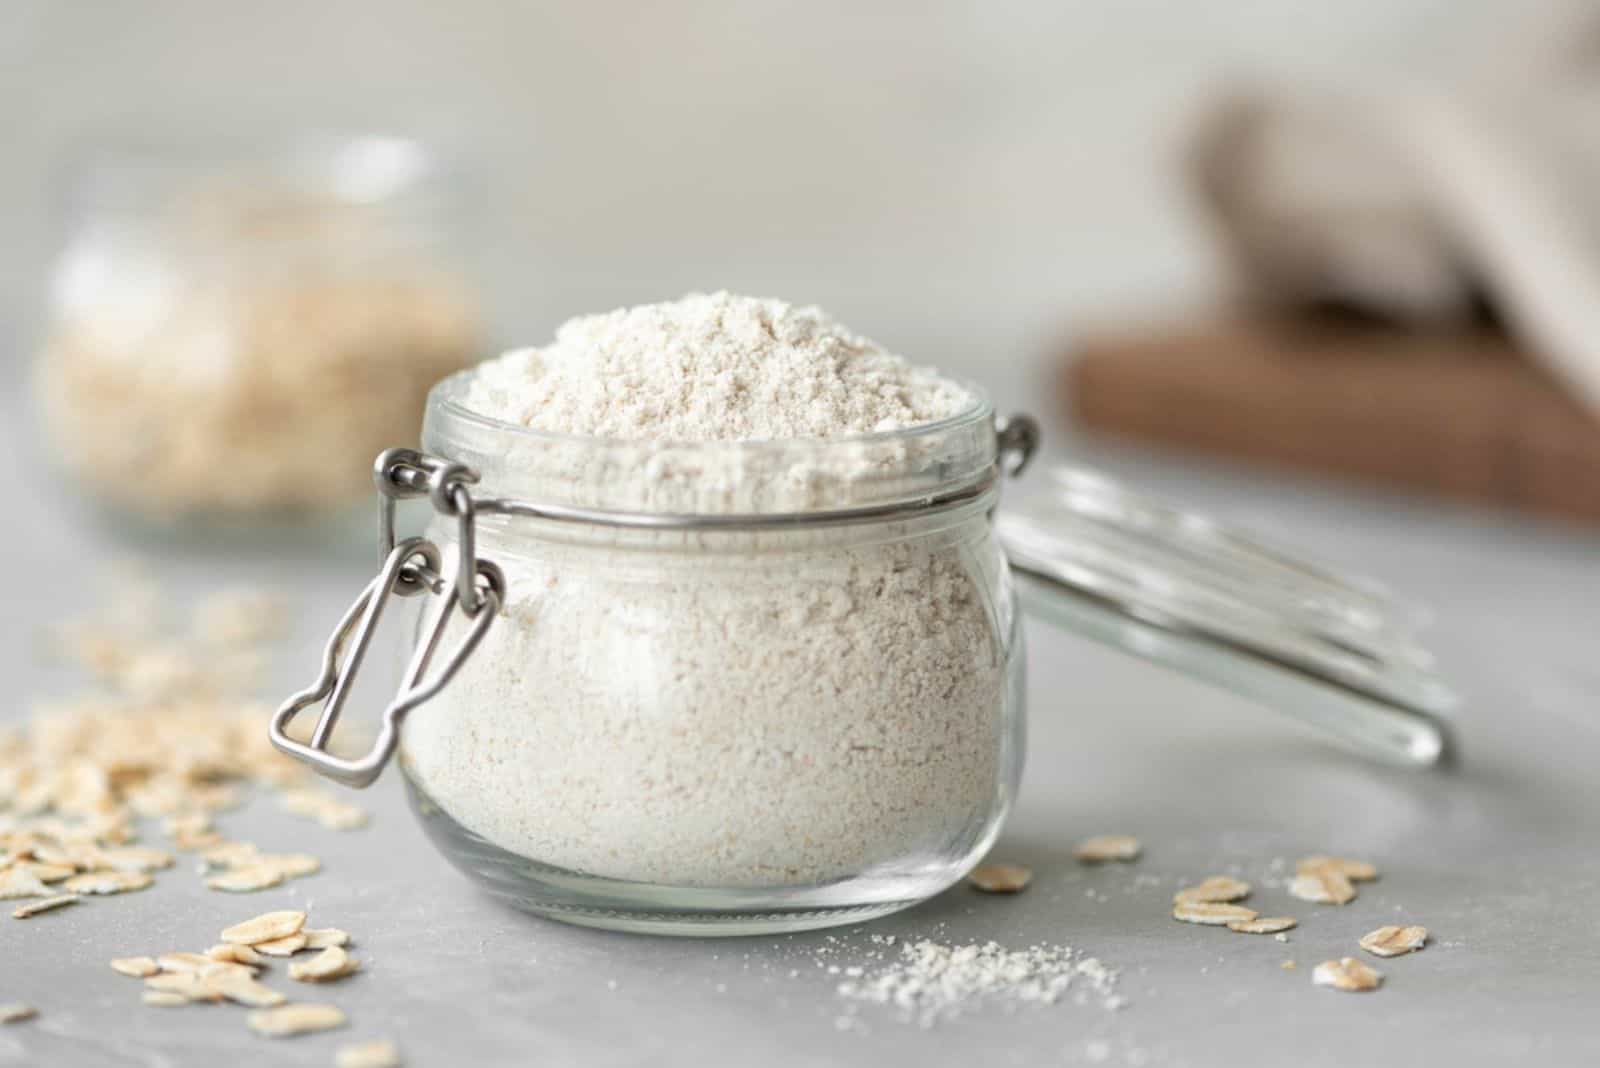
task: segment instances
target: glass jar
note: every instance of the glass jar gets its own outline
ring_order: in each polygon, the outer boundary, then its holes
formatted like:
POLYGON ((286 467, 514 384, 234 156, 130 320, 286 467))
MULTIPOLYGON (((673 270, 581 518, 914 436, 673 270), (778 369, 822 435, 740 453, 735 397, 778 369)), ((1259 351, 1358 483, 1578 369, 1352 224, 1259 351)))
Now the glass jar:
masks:
POLYGON ((1028 463, 1037 435, 1025 416, 998 421, 980 390, 968 411, 928 426, 834 441, 688 444, 616 442, 543 433, 481 417, 460 404, 467 376, 455 375, 432 392, 420 452, 390 449, 377 462, 385 566, 338 626, 318 682, 279 708, 270 730, 277 747, 346 784, 367 785, 396 751, 413 806, 434 843, 461 869, 516 906, 578 924, 662 933, 729 934, 798 930, 868 919, 924 900, 961 878, 991 846, 1017 791, 1024 749, 1022 618, 1008 555, 1017 559, 1050 617, 1078 631, 1268 698, 1275 683, 1299 689, 1293 711, 1356 746, 1397 761, 1429 765, 1444 751, 1437 715, 1449 705, 1384 595, 1146 504, 1082 475, 1063 477, 1042 500, 996 522, 999 482, 1028 463), (347 690, 387 601, 415 595, 421 605, 412 657, 370 752, 352 758, 326 751, 347 690), (394 540, 395 501, 426 495, 436 516, 424 537, 394 540), (324 702, 310 737, 290 733, 297 715, 324 702))
POLYGON ((368 485, 366 455, 413 434, 430 385, 473 359, 480 321, 460 253, 458 226, 444 168, 421 145, 391 137, 302 141, 271 151, 120 150, 98 152, 71 177, 68 233, 54 270, 51 319, 36 362, 36 400, 52 456, 97 503, 151 532, 173 532, 199 520, 256 534, 280 518, 295 523, 345 512, 368 485))

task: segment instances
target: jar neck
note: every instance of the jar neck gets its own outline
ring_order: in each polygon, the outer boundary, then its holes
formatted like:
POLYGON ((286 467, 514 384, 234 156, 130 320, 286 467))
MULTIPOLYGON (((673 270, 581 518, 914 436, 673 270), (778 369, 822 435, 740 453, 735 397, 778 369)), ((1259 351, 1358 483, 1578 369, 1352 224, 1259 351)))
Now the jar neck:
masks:
MULTIPOLYGON (((794 527, 779 525, 741 529, 647 529, 501 515, 480 515, 477 522, 477 552, 481 557, 514 563, 520 558, 541 559, 553 553, 649 558, 655 561, 679 557, 691 566, 706 567, 706 557, 715 557, 719 566, 737 566, 738 560, 770 557, 775 554, 809 555, 846 553, 895 544, 911 545, 928 552, 990 540, 998 489, 991 487, 969 502, 880 521, 794 527)), ((436 518, 427 535, 446 548, 454 546, 457 525, 447 518, 436 518)))

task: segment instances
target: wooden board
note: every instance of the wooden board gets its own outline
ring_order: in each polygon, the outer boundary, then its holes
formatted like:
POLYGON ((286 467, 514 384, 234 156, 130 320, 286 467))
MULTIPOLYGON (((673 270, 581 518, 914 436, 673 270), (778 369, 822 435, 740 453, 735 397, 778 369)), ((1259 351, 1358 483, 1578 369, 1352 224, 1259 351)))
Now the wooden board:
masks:
POLYGON ((1384 484, 1600 523, 1600 424, 1495 330, 1424 334, 1364 325, 1234 320, 1160 332, 1083 338, 1069 352, 1062 392, 1079 427, 1312 471, 1363 478, 1384 484))

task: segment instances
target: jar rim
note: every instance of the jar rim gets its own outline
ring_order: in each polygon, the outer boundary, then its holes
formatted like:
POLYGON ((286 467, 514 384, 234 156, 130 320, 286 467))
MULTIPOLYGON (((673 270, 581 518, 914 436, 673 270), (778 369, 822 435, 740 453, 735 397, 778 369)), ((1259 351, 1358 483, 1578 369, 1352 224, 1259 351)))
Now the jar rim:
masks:
POLYGON ((993 407, 986 390, 956 378, 972 401, 953 416, 908 427, 835 438, 696 441, 609 438, 536 429, 485 415, 462 402, 475 369, 470 368, 442 379, 430 391, 422 438, 424 451, 470 466, 492 492, 541 503, 638 512, 714 515, 799 513, 869 506, 915 500, 992 475, 998 455, 993 407))
POLYGON ((968 425, 991 423, 994 417, 993 403, 986 389, 969 379, 945 376, 947 380, 965 390, 972 402, 960 411, 936 420, 888 430, 822 438, 781 438, 722 440, 615 438, 540 429, 490 416, 467 406, 460 398, 479 367, 473 366, 451 374, 435 384, 428 397, 429 408, 446 413, 454 420, 513 436, 518 440, 601 448, 614 445, 634 448, 689 449, 704 451, 750 452, 765 449, 807 449, 831 446, 850 447, 939 435, 968 425))

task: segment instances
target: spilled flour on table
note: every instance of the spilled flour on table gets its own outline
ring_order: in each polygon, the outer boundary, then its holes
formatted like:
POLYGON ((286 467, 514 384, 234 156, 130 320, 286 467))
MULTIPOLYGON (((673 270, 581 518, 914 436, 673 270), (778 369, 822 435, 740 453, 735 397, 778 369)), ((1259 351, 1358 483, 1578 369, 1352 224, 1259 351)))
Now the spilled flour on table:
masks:
MULTIPOLYGON (((1078 1005, 1096 1000, 1109 1011, 1121 1008, 1126 1001, 1116 993, 1117 973, 1096 958, 1083 955, 1066 946, 1036 945, 1012 951, 993 941, 960 945, 945 944, 927 939, 897 942, 887 938, 882 944, 899 946, 899 953, 871 967, 850 967, 835 990, 850 1001, 891 1006, 906 1020, 925 1028, 977 1008, 997 1006, 1011 1012, 1023 1005, 1054 1004, 1070 994, 1078 1005)), ((838 975, 836 965, 828 970, 838 975)))

